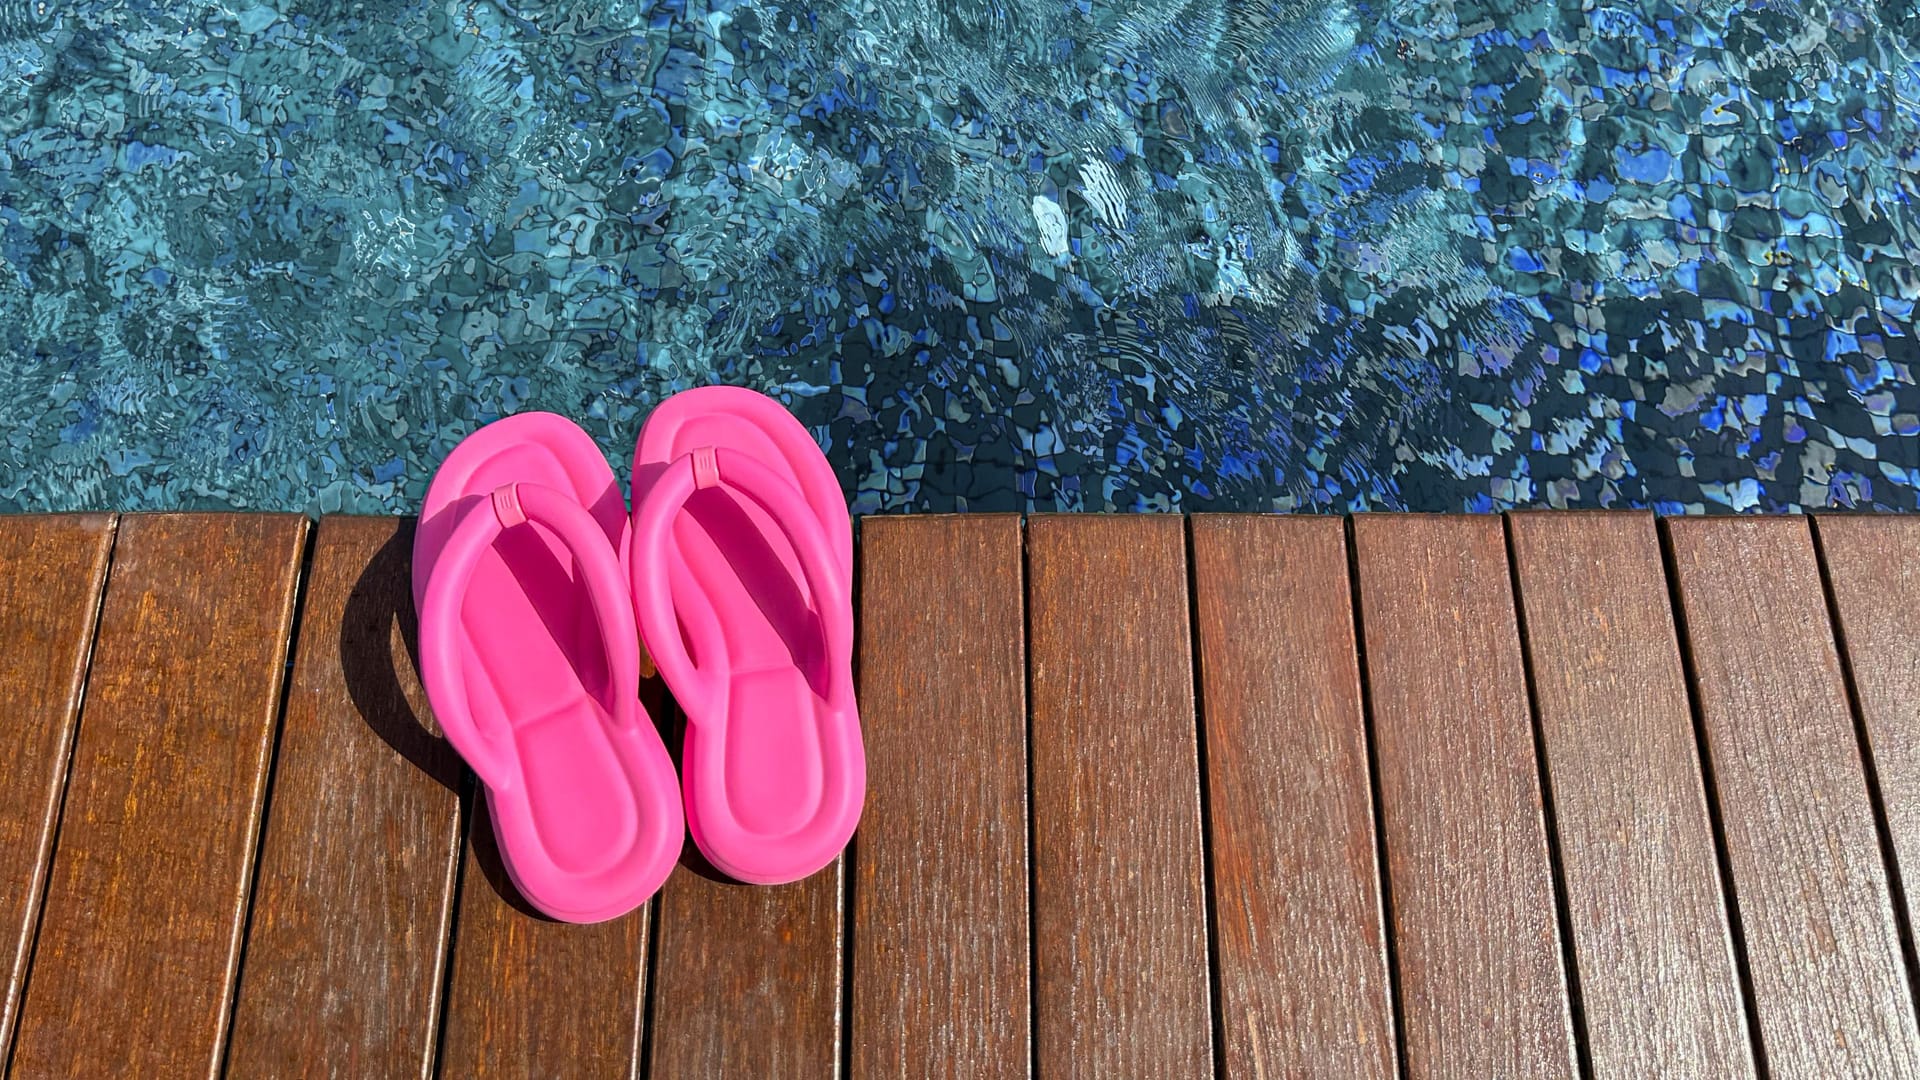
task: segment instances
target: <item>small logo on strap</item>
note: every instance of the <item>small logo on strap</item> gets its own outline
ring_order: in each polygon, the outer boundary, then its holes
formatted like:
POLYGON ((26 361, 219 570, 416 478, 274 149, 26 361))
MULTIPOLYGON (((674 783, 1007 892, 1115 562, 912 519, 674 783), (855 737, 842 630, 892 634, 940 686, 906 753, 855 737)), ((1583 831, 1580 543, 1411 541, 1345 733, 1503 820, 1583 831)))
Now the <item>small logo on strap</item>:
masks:
POLYGON ((495 515, 503 528, 511 528, 522 524, 527 520, 518 495, 517 484, 507 484, 496 488, 492 493, 491 498, 495 515))
POLYGON ((705 446, 691 450, 692 466, 696 490, 712 487, 720 484, 720 478, 715 447, 705 446))

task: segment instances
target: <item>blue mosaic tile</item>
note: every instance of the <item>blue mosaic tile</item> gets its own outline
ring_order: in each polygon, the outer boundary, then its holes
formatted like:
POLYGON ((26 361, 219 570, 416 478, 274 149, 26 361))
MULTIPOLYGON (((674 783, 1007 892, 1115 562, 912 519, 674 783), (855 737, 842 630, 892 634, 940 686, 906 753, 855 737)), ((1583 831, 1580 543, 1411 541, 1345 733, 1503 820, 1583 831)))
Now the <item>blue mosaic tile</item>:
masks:
POLYGON ((1013 0, 940 6, 897 0, 727 0, 351 3, 0 0, 0 509, 246 507, 375 512, 411 509, 441 454, 481 422, 535 407, 575 416, 620 464, 648 408, 675 390, 714 381, 747 385, 782 398, 829 450, 855 509, 1498 509, 1519 505, 1651 507, 1670 512, 1914 506, 1920 467, 1914 304, 1920 297, 1920 17, 1907 5, 1859 0, 1200 0, 1013 0))

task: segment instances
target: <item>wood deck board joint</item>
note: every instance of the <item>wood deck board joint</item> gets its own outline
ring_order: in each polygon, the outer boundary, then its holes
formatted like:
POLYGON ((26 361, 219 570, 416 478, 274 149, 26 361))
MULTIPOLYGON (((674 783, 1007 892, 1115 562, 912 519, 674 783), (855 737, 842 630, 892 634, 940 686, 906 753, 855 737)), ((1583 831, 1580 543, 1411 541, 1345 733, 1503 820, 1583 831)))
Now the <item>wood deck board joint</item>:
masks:
MULTIPOLYGON (((860 838, 856 830, 844 849, 841 906, 840 976, 836 988, 835 1014, 838 1026, 838 1044, 833 1064, 839 1078, 852 1076, 856 1028, 854 982, 857 954, 857 888, 860 852, 860 838)), ((862 610, 865 551, 856 532, 852 572, 849 580, 851 611, 858 612, 862 610)), ((863 644, 860 624, 856 620, 852 658, 854 686, 861 686, 861 660, 863 644)))
POLYGON ((438 998, 434 1012, 432 1039, 433 1051, 425 1072, 437 1080, 442 1074, 448 1028, 447 1021, 454 995, 454 954, 459 938, 462 892, 467 886, 467 844, 474 817, 471 811, 473 799, 479 798, 477 781, 471 771, 463 767, 460 790, 456 793, 457 833, 459 839, 450 870, 451 883, 446 896, 446 919, 445 938, 441 943, 442 965, 436 981, 438 998))
POLYGON ((1771 1075, 1738 894, 1733 873, 1721 803, 1721 794, 1709 741, 1690 626, 1681 595, 1679 567, 1667 523, 1662 519, 1658 525, 1660 553, 1668 591, 1668 604, 1673 617, 1704 790, 1718 872, 1756 1077, 1765 1080, 1771 1075))
POLYGON ((1034 637, 1029 516, 1022 514, 1019 524, 1021 584, 1020 590, 1022 639, 1021 666, 1023 680, 1025 752, 1025 821, 1026 843, 1028 996, 1029 1000, 1027 1077, 1040 1076, 1040 1049, 1039 1026, 1040 1011, 1039 968, 1039 942, 1035 916, 1038 900, 1037 862, 1034 856, 1038 846, 1037 825, 1033 811, 1035 771, 1034 676, 1031 644, 1034 637))
POLYGON ((1392 1044, 1396 1075, 1401 1080, 1411 1080, 1405 1041, 1406 1023, 1389 862, 1371 672, 1368 661, 1355 518, 1349 514, 1344 517, 1342 532, 1347 565, 1349 602, 1352 615, 1354 643, 1370 793, 1370 810, 1374 833, 1375 881, 1385 958, 1390 1020, 1394 1029, 1388 1034, 1392 1044))
POLYGON ((1188 601, 1188 628, 1198 781, 1202 870, 1209 1004, 1215 1077, 1228 1076, 1228 1055, 1225 1030, 1223 978, 1217 913, 1212 780, 1209 756, 1200 635, 1200 596, 1194 547, 1194 518, 1188 515, 1182 528, 1188 601))
POLYGON ((1519 561, 1515 549, 1511 514, 1500 515, 1511 590, 1516 631, 1520 642, 1520 661, 1541 794, 1542 814, 1561 956, 1562 972, 1578 1072, 1584 1080, 1595 1077, 1579 974, 1560 833, 1536 683, 1535 665, 1530 644, 1519 561))
POLYGON ((1866 720, 1854 664, 1837 602, 1827 544, 1822 538, 1819 515, 1810 517, 1811 538, 1828 622, 1837 655, 1874 824, 1895 917, 1895 926, 1907 978, 1910 999, 1920 1010, 1920 959, 1917 955, 1909 906, 1883 790, 1881 774, 1866 720))
POLYGON ((253 846, 243 913, 238 923, 238 935, 232 979, 233 988, 220 1034, 216 1073, 226 1076, 235 1022, 241 1002, 239 990, 245 971, 263 855, 275 791, 281 740, 295 672, 295 656, 304 622, 308 585, 319 529, 311 522, 303 527, 303 546, 298 565, 272 731, 270 736, 260 804, 254 828, 253 846))
POLYGON ((76 746, 84 719, 94 651, 97 646, 119 538, 119 515, 114 514, 108 529, 107 548, 100 586, 93 596, 92 625, 82 663, 79 696, 75 706, 72 728, 68 735, 52 829, 35 896, 31 901, 35 910, 33 939, 28 951, 9 1028, 4 1034, 6 1053, 0 1061, 0 1076, 11 1077, 14 1054, 18 1045, 17 1038, 45 924, 45 907, 52 879, 52 868, 57 857, 67 799, 70 791, 76 746))

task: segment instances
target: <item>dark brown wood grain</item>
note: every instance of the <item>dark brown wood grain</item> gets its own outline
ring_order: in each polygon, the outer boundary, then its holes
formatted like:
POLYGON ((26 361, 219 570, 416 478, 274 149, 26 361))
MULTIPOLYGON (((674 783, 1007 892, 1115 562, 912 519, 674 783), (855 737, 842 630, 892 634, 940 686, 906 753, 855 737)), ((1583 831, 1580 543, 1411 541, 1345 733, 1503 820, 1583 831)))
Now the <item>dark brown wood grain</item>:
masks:
POLYGON ((1861 757, 1809 528, 1804 518, 1668 519, 1666 527, 1746 952, 1757 1018, 1769 1070, 1775 1077, 1920 1076, 1920 1043, 1861 757))
POLYGON ((34 963, 27 987, 12 1067, 18 1076, 205 1075, 217 1070, 228 1020, 307 523, 301 516, 247 514, 124 516, 103 605, 34 963))
POLYGON ((1509 529, 1555 819, 1593 1076, 1605 1078, 1752 1076, 1754 1068, 1690 708, 1656 527, 1650 514, 1580 513, 1514 514, 1509 529))
MULTIPOLYGON (((605 923, 578 925, 555 921, 535 911, 512 885, 498 851, 483 786, 477 784, 471 807, 453 943, 439 1076, 467 1078, 510 1077, 631 1077, 638 1073, 643 1025, 647 934, 653 903, 605 923)), ((641 698, 651 716, 660 718, 664 705, 657 681, 642 683, 641 698)))
POLYGON ((1920 633, 1916 633, 1916 614, 1920 612, 1920 517, 1887 515, 1831 515, 1813 519, 1817 543, 1825 563, 1841 648, 1846 656, 1891 839, 1908 920, 1920 915, 1920 633))
POLYGON ((1037 516, 1028 524, 1031 705, 1037 1064, 1042 1075, 1090 1077, 1194 1076, 1213 1068, 1205 897, 1184 522, 1173 516, 1037 516))
POLYGON ((328 517, 317 526, 240 982, 228 1063, 230 1076, 430 1076, 438 1023, 443 961, 460 843, 460 760, 431 730, 427 704, 410 656, 412 523, 392 518, 328 517))
POLYGON ((1191 521, 1197 641, 1206 744, 1219 979, 1227 1075, 1362 1078, 1396 1076, 1396 1058, 1366 741, 1351 606, 1344 524, 1330 517, 1202 516, 1191 521))
POLYGON ((1403 1050, 1410 1077, 1569 1077, 1575 1062, 1530 711, 1501 521, 1497 518, 1361 515, 1353 523, 1365 657, 1371 696, 1382 817, 1403 1017, 1403 1050))
POLYGON ((678 866, 662 890, 649 1076, 656 1080, 731 1076, 825 1080, 838 1075, 840 1063, 844 874, 845 856, 803 881, 777 886, 753 886, 721 881, 709 870, 678 866))
POLYGON ((1030 1061, 1025 660, 1021 523, 1012 516, 870 518, 861 529, 860 696, 869 764, 868 793, 855 866, 851 1072, 854 1077, 959 1078, 1026 1075, 1030 1061))
POLYGON ((1645 514, 1360 518, 1352 526, 1360 605, 1356 624, 1339 521, 1260 517, 1040 517, 1029 526, 1024 594, 1021 525, 1011 516, 867 521, 862 544, 860 679, 871 783, 864 825, 849 856, 810 880, 777 889, 725 884, 682 866, 650 910, 585 928, 532 916, 506 881, 481 798, 461 815, 459 764, 434 733, 409 657, 408 523, 333 517, 319 526, 276 758, 275 736, 306 523, 283 515, 127 515, 66 517, 0 518, 0 694, 18 737, 0 765, 0 918, 14 939, 0 1049, 16 1076, 231 1075, 808 1077, 874 1076, 1109 1075, 1208 1075, 1219 1057, 1229 1076, 1571 1076, 1574 982, 1592 1076, 1920 1076, 1920 1043, 1893 889, 1920 879, 1920 649, 1910 624, 1920 605, 1920 520, 1872 518, 1674 521, 1657 528, 1645 514), (1557 850, 1576 973, 1564 972, 1548 827, 1557 850), (1882 864, 1874 778, 1900 875, 1882 864), (1208 908, 1217 928, 1217 1004, 1209 989, 1208 908), (660 918, 649 1005, 648 916, 660 918), (1398 963, 1397 1031, 1387 955, 1398 963))
POLYGON ((5 703, 9 750, 0 756, 0 926, 7 936, 4 1000, 0 1000, 0 1062, 5 1062, 35 934, 83 684, 116 522, 112 515, 0 516, 0 653, 0 701, 5 703))

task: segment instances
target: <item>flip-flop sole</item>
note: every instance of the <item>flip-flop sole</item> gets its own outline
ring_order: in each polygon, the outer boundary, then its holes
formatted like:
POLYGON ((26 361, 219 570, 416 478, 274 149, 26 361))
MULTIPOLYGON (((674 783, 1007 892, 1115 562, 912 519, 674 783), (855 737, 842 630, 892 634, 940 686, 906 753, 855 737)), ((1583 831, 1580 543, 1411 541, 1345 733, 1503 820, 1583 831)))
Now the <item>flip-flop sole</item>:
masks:
POLYGON ((548 488, 577 503, 592 542, 605 542, 612 581, 600 585, 626 604, 623 558, 628 529, 618 483, 591 438, 563 417, 522 413, 483 428, 456 447, 436 475, 425 502, 415 547, 415 601, 422 613, 422 671, 445 733, 485 782, 502 863, 525 898, 545 913, 566 921, 589 922, 615 917, 645 902, 669 873, 681 849, 684 825, 671 758, 636 699, 630 678, 616 679, 607 660, 611 648, 637 653, 637 639, 609 641, 581 558, 553 530, 531 521, 505 528, 479 553, 447 625, 428 624, 429 584, 469 514, 495 515, 494 492, 508 485, 548 488), (427 661, 438 654, 455 658, 443 672, 427 661))
POLYGON ((830 465, 805 429, 775 401, 732 386, 685 391, 662 404, 648 419, 635 450, 635 517, 674 464, 696 451, 719 450, 749 458, 798 495, 794 503, 805 522, 781 522, 759 502, 721 484, 695 489, 672 519, 658 566, 645 563, 637 552, 632 565, 636 612, 655 589, 668 589, 682 629, 642 629, 657 663, 665 650, 684 651, 717 681, 675 679, 671 664, 660 668, 688 720, 682 755, 682 777, 690 835, 716 868, 742 881, 773 884, 805 877, 832 862, 856 828, 865 791, 865 764, 858 719, 850 698, 841 709, 824 701, 827 686, 851 673, 834 671, 823 646, 830 619, 852 623, 850 595, 816 597, 809 588, 788 528, 818 531, 843 584, 851 578, 851 522, 830 465), (689 629, 695 621, 711 630, 704 642, 689 629))

